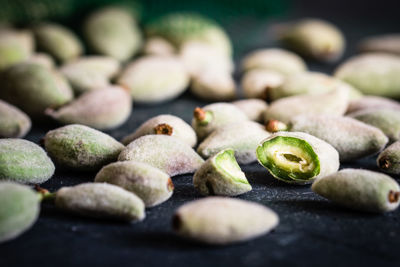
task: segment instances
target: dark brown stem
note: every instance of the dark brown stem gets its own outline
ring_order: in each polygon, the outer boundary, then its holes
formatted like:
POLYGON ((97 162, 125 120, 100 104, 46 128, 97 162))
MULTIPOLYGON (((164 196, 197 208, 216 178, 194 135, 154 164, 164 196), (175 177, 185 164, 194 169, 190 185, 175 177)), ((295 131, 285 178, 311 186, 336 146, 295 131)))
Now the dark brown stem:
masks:
POLYGON ((46 189, 43 188, 38 185, 35 185, 35 189, 41 196, 41 200, 43 201, 50 200, 54 200, 55 196, 55 193, 51 193, 46 189))
POLYGON ((383 169, 389 169, 390 165, 390 163, 388 159, 386 158, 381 158, 379 161, 379 166, 383 169))
POLYGON ((194 110, 193 114, 195 119, 200 120, 198 121, 203 121, 206 117, 206 113, 202 108, 198 107, 197 106, 194 110))
POLYGON ((154 129, 156 134, 169 135, 170 137, 173 133, 173 127, 167 124, 163 123, 162 124, 158 124, 154 129))
POLYGON ((167 190, 169 191, 173 191, 174 189, 174 185, 170 177, 167 182, 167 190))
POLYGON ((394 191, 390 190, 388 195, 388 199, 390 203, 397 203, 399 200, 400 196, 400 192, 398 191, 394 191))

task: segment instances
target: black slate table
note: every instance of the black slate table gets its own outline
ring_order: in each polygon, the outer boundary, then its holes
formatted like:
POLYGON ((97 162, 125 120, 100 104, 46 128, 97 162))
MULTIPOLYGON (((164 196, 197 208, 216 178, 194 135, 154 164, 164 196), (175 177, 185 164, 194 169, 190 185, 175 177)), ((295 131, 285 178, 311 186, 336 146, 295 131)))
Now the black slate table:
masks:
MULTIPOLYGON (((333 204, 313 193, 308 186, 298 186, 285 184, 272 178, 264 168, 255 163, 242 167, 254 189, 238 198, 259 202, 275 210, 280 215, 280 224, 273 232, 260 238, 241 244, 223 247, 216 247, 201 245, 184 240, 174 235, 171 229, 171 218, 175 209, 187 202, 201 197, 192 187, 192 175, 185 175, 174 177, 175 191, 170 200, 146 211, 146 219, 141 223, 128 224, 77 217, 62 213, 49 204, 44 204, 38 221, 33 228, 16 240, 0 245, 0 266, 77 266, 183 266, 306 266, 380 266, 384 265, 399 266, 400 260, 400 210, 386 214, 371 214, 352 211, 333 204)), ((159 114, 168 113, 182 117, 185 121, 190 122, 193 108, 207 104, 186 93, 174 101, 154 106, 142 106, 134 104, 133 114, 123 126, 107 133, 119 139, 133 131, 145 120, 159 114)), ((245 18, 229 24, 228 29, 236 45, 236 62, 248 51, 261 47, 270 47, 276 45, 267 34, 268 21, 257 21, 251 18, 245 18)), ((395 29, 396 25, 357 24, 356 21, 334 21, 344 29, 349 43, 345 58, 355 52, 355 41, 368 34, 385 33, 395 29)), ((57 169, 53 178, 42 186, 52 191, 64 186, 93 181, 95 173, 81 173, 61 171, 57 169)), ((48 130, 58 127, 55 123, 41 126, 35 125, 26 139, 38 143, 48 130)), ((377 170, 375 158, 372 157, 341 166, 377 170)), ((308 61, 309 69, 331 73, 336 65, 324 65, 308 61)))

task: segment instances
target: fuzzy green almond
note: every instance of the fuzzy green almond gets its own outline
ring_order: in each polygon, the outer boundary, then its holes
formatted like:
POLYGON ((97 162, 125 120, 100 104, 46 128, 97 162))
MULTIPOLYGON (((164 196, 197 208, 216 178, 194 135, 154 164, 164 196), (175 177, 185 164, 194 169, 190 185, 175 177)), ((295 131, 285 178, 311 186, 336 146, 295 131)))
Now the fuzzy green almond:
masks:
POLYGON ((338 151, 340 160, 342 162, 360 159, 367 156, 376 154, 382 150, 385 147, 389 140, 383 132, 379 129, 352 118, 348 117, 323 115, 299 115, 292 119, 289 125, 290 131, 301 132, 307 133, 323 140, 330 144, 338 151))
POLYGON ((339 167, 339 155, 334 147, 322 140, 306 133, 298 132, 277 132, 261 142, 257 148, 256 152, 259 163, 266 168, 270 172, 272 176, 280 180, 288 183, 303 184, 307 184, 318 178, 331 174, 337 171, 339 167))
POLYGON ((52 23, 42 23, 34 28, 35 37, 39 48, 44 51, 55 57, 58 61, 65 62, 78 57, 83 53, 83 46, 81 42, 77 36, 72 31, 65 27, 61 25, 52 23))
POLYGON ((396 141, 379 154, 377 161, 378 167, 382 170, 388 173, 396 174, 400 174, 400 141, 396 141))
POLYGON ((175 137, 167 135, 145 135, 131 142, 126 148, 122 150, 118 158, 119 161, 136 161, 146 163, 163 171, 172 177, 176 175, 195 172, 200 167, 204 161, 191 147, 179 139, 175 137))
POLYGON ((358 46, 359 50, 363 52, 381 52, 395 54, 400 55, 400 34, 383 34, 385 35, 381 35, 371 36, 361 40, 358 46))
POLYGON ((192 122, 192 126, 196 132, 199 140, 202 140, 207 137, 210 133, 218 128, 231 123, 249 120, 246 114, 234 105, 230 103, 219 102, 207 105, 202 108, 199 107, 195 108, 192 122))
POLYGON ((105 183, 85 183, 70 187, 64 187, 52 194, 57 208, 82 216, 103 219, 112 219, 131 222, 136 221, 142 221, 145 217, 145 206, 142 200, 133 193, 114 185, 105 183))
POLYGON ((55 108, 63 105, 72 100, 73 96, 73 92, 64 78, 57 72, 40 65, 32 63, 23 63, 25 62, 13 66, 4 71, 0 75, 0 82, 2 85, 0 92, 0 98, 18 107, 33 118, 43 118, 45 109, 50 107, 55 108))
POLYGON ((272 120, 277 120, 287 124, 294 117, 298 115, 310 114, 337 115, 339 116, 345 114, 349 100, 349 92, 347 88, 340 87, 331 91, 319 94, 303 95, 298 95, 282 98, 271 103, 264 114, 264 121, 272 120))
POLYGON ((31 55, 34 49, 34 43, 32 34, 28 31, 18 31, 11 29, 5 29, 0 31, 0 70, 3 70, 11 66, 22 62, 28 59, 31 55))
POLYGON ((172 115, 166 114, 162 114, 149 119, 145 122, 133 133, 123 138, 122 143, 126 145, 140 137, 145 135, 154 134, 160 134, 169 135, 177 138, 183 141, 193 148, 196 145, 197 141, 196 133, 194 131, 192 127, 180 118, 172 115))
POLYGON ((56 64, 53 58, 49 55, 45 53, 34 53, 26 60, 24 61, 27 62, 37 64, 45 67, 49 69, 54 69, 56 64))
POLYGON ((235 151, 232 149, 226 149, 219 152, 215 155, 211 157, 198 169, 194 175, 193 180, 194 187, 203 195, 213 195, 234 196, 243 194, 251 190, 252 188, 246 178, 245 174, 241 170, 235 158, 235 151))
POLYGON ((276 227, 279 222, 279 217, 274 211, 263 205, 253 202, 243 200, 224 197, 209 197, 193 201, 183 205, 176 210, 172 220, 172 228, 179 236, 203 243, 214 245, 226 245, 250 240, 266 234, 276 227))
POLYGON ((44 150, 39 146, 29 141, 21 139, 0 139, 0 180, 5 180, 27 184, 39 184, 45 182, 53 176, 55 170, 55 166, 44 150))
POLYGON ((258 122, 262 122, 263 120, 263 115, 266 110, 268 106, 268 104, 264 101, 260 99, 244 99, 242 100, 238 100, 231 103, 235 105, 235 106, 239 108, 242 112, 246 114, 249 120, 255 121, 258 122))
POLYGON ((182 62, 177 57, 171 56, 156 56, 146 56, 134 61, 125 67, 125 68, 117 80, 117 83, 129 91, 134 101, 145 103, 156 103, 166 101, 177 97, 185 91, 189 83, 189 76, 182 62))
POLYGON ((338 67, 334 76, 350 84, 365 94, 400 99, 400 56, 396 55, 381 53, 368 53, 351 58, 338 67))
POLYGON ((265 130, 264 126, 252 121, 243 121, 241 122, 233 123, 223 126, 222 126, 215 130, 202 141, 197 148, 198 153, 205 158, 209 158, 222 150, 230 148, 234 150, 237 161, 241 164, 248 164, 257 160, 255 151, 259 143, 271 134, 265 130))
POLYGON ((364 211, 381 213, 396 210, 400 203, 400 188, 397 182, 389 176, 384 174, 367 170, 357 169, 343 169, 336 173, 317 179, 312 186, 312 190, 316 193, 328 199, 341 205, 352 209, 364 211))
POLYGON ((75 170, 97 170, 105 165, 117 160, 119 153, 124 149, 123 145, 110 136, 99 131, 83 125, 75 124, 71 124, 48 132, 44 138, 44 145, 46 150, 52 159, 59 165, 63 167, 75 170))
POLYGON ((347 109, 346 114, 349 114, 357 111, 374 108, 381 108, 385 109, 387 108, 400 110, 400 103, 397 101, 388 98, 377 96, 364 96, 358 99, 354 99, 350 101, 347 109))
POLYGON ((368 108, 370 109, 365 109, 348 114, 348 116, 380 129, 384 132, 389 139, 390 143, 395 141, 400 140, 400 110, 389 108, 368 108))
POLYGON ((89 16, 85 21, 83 29, 84 35, 91 49, 99 54, 112 57, 120 61, 126 61, 139 51, 142 43, 142 35, 134 17, 130 11, 124 8, 115 6, 109 6, 96 11, 89 16))
POLYGON ((333 62, 338 60, 342 55, 344 51, 346 43, 343 33, 334 25, 329 22, 323 20, 310 18, 279 25, 277 28, 279 36, 278 37, 285 46, 303 55, 322 62, 333 62))
POLYGON ((40 195, 27 186, 9 182, 5 182, 1 181, 0 186, 0 244, 18 237, 29 229, 37 220, 40 210, 40 202, 41 198, 40 195))
POLYGON ((144 201, 146 207, 152 207, 161 204, 170 198, 173 192, 174 186, 169 175, 158 169, 148 164, 134 161, 124 161, 112 163, 102 168, 95 177, 95 182, 104 182, 122 187, 124 189, 134 193, 144 201))
POLYGON ((29 131, 31 127, 31 120, 26 114, 16 107, 5 102, 0 99, 0 138, 20 138, 25 136, 29 131))
POLYGON ((73 61, 69 62, 61 67, 60 71, 68 80, 76 93, 79 94, 89 91, 99 89, 110 86, 110 81, 120 70, 120 63, 115 59, 111 57, 101 56, 86 56, 73 61))
POLYGON ((303 59, 294 53, 283 49, 275 48, 271 48, 267 49, 260 49, 252 52, 243 59, 242 64, 242 70, 246 71, 254 69, 264 69, 274 71, 286 76, 301 72, 306 71, 307 67, 303 59))
POLYGON ((57 110, 49 109, 45 110, 46 114, 50 116, 57 121, 63 124, 80 124, 102 130, 111 129, 115 128, 123 124, 128 118, 131 113, 132 107, 132 102, 129 94, 123 88, 116 86, 109 86, 105 88, 87 92, 82 95, 73 101, 57 110))
POLYGON ((202 71, 196 75, 192 78, 192 82, 190 87, 190 91, 197 97, 201 99, 212 101, 224 101, 231 100, 236 98, 236 85, 232 76, 228 71, 211 69, 202 71))
POLYGON ((143 53, 146 55, 164 55, 166 56, 175 54, 176 50, 175 48, 170 42, 163 38, 159 37, 149 37, 145 42, 143 46, 143 53))
POLYGON ((241 85, 245 98, 259 98, 264 100, 268 100, 269 92, 271 89, 278 87, 284 82, 285 76, 278 72, 264 69, 253 69, 246 72, 243 76, 241 81, 241 85))

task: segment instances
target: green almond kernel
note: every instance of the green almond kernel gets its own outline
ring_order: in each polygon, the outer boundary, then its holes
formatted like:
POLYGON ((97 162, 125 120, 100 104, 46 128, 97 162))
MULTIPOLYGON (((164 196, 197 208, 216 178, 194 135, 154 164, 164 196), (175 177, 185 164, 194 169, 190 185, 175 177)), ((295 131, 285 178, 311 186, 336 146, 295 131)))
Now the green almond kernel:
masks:
POLYGON ((393 109, 389 108, 371 108, 369 109, 362 110, 348 114, 348 116, 373 126, 382 130, 389 139, 390 143, 395 141, 400 140, 400 110, 393 109))
POLYGON ((32 53, 34 49, 34 43, 32 34, 28 31, 18 31, 10 29, 5 29, 0 31, 0 70, 3 70, 11 66, 22 62, 29 58, 32 53))
POLYGON ((290 130, 297 132, 304 132, 314 136, 323 140, 330 144, 338 151, 340 160, 342 162, 356 160, 371 155, 373 155, 381 151, 389 141, 385 134, 379 129, 352 118, 339 116, 319 115, 300 115, 292 119, 290 123, 290 130))
POLYGON ((241 81, 241 85, 245 98, 259 98, 264 100, 268 100, 269 91, 276 87, 278 87, 284 82, 285 76, 275 71, 268 70, 262 69, 253 69, 246 72, 243 76, 241 81))
POLYGON ((304 72, 289 76, 284 80, 280 86, 268 88, 267 95, 268 100, 273 101, 282 98, 296 95, 307 94, 318 94, 325 93, 329 92, 338 88, 344 88, 349 91, 349 95, 350 99, 356 99, 361 97, 362 95, 358 90, 354 88, 350 85, 340 80, 322 73, 316 72, 304 72))
POLYGON ((358 46, 360 51, 365 52, 381 52, 395 54, 400 55, 400 34, 385 34, 383 35, 371 36, 366 38, 360 42, 358 46))
POLYGON ((57 110, 49 109, 46 110, 46 114, 50 116, 57 121, 63 124, 80 124, 101 130, 112 129, 120 126, 126 121, 131 113, 132 108, 132 104, 130 96, 124 89, 117 86, 110 86, 105 88, 87 92, 83 94, 78 98, 57 110))
POLYGON ((193 117, 192 122, 192 126, 196 133, 199 140, 203 140, 205 138, 213 131, 218 128, 228 124, 238 122, 245 121, 249 120, 246 114, 234 105, 230 103, 219 102, 207 105, 202 108, 199 107, 195 108, 193 117))
POLYGON ((243 200, 224 197, 209 197, 190 202, 178 208, 173 216, 172 223, 173 230, 180 236, 200 242, 215 245, 226 245, 250 240, 266 234, 276 227, 279 222, 279 217, 274 211, 263 205, 253 202, 243 200))
POLYGON ((193 180, 194 187, 203 195, 211 195, 234 196, 240 195, 252 190, 252 188, 245 175, 241 170, 235 158, 235 151, 232 149, 225 149, 210 158, 198 169, 194 175, 193 180))
POLYGON ((296 73, 300 73, 306 71, 307 67, 303 59, 297 55, 289 51, 283 49, 275 48, 268 49, 260 49, 252 52, 245 57, 242 62, 242 70, 246 71, 254 69, 264 69, 268 70, 275 71, 283 75, 291 75, 296 73))
POLYGON ((292 118, 298 115, 309 114, 332 115, 342 116, 346 111, 349 100, 349 91, 345 88, 341 87, 325 93, 306 95, 298 95, 282 98, 271 103, 264 114, 264 122, 272 119, 281 121, 286 124, 289 123, 292 118))
POLYGON ((97 170, 105 165, 117 160, 119 153, 124 149, 123 145, 110 136, 101 132, 86 126, 77 124, 72 124, 48 132, 45 137, 44 140, 45 149, 56 163, 63 167, 76 170, 97 170))
POLYGON ((45 67, 49 69, 54 69, 56 64, 55 63, 53 58, 49 55, 45 53, 34 53, 26 60, 24 61, 27 62, 40 65, 45 67))
POLYGON ((263 115, 266 110, 268 106, 268 104, 264 101, 260 99, 244 99, 242 100, 238 100, 231 103, 235 105, 235 106, 239 108, 243 113, 245 113, 249 120, 255 121, 258 122, 262 122, 263 120, 263 115))
POLYGON ((40 195, 27 186, 8 182, 0 182, 0 203, 1 201, 0 210, 0 243, 12 240, 18 237, 32 227, 38 217, 40 210, 40 195))
POLYGON ((128 65, 123 71, 117 81, 117 83, 129 91, 134 101, 145 103, 156 103, 173 99, 177 97, 185 91, 189 83, 189 76, 182 63, 177 57, 155 56, 145 56, 128 65))
POLYGON ((138 138, 145 135, 158 134, 170 135, 179 139, 187 144, 192 147, 196 146, 197 140, 196 134, 191 126, 184 121, 179 117, 167 114, 162 114, 149 119, 141 125, 139 127, 135 132, 123 138, 122 143, 127 145, 138 138))
POLYGON ((348 114, 358 111, 367 109, 376 108, 380 108, 385 109, 387 108, 400 110, 400 103, 394 100, 388 98, 376 96, 364 96, 360 98, 350 101, 346 112, 348 114))
POLYGON ((133 193, 114 185, 105 183, 86 183, 71 187, 64 187, 58 190, 55 194, 55 205, 60 209, 86 217, 89 217, 103 219, 112 219, 131 222, 136 221, 142 221, 145 217, 145 206, 142 200, 133 193))
POLYGON ((73 96, 72 90, 64 78, 58 73, 38 64, 26 63, 20 63, 9 68, 0 74, 0 82, 2 85, 2 90, 0 90, 0 98, 16 106, 25 112, 31 117, 35 119, 44 117, 44 110, 50 107, 55 108, 63 105, 72 100, 73 96))
POLYGON ((16 107, 5 102, 0 99, 0 138, 20 138, 25 136, 29 131, 31 127, 31 120, 26 114, 16 107))
POLYGON ((146 163, 163 171, 172 177, 180 174, 191 173, 195 172, 201 165, 204 161, 191 147, 176 137, 165 135, 145 135, 131 142, 120 154, 118 158, 119 161, 136 161, 146 163))
POLYGON ((93 51, 99 54, 112 57, 120 61, 126 61, 139 51, 142 44, 142 35, 134 17, 129 10, 120 7, 110 6, 96 11, 88 17, 85 22, 83 31, 86 39, 93 51))
POLYGON ((351 209, 378 213, 392 211, 398 207, 400 202, 400 189, 398 183, 393 179, 391 177, 384 174, 367 170, 357 169, 344 169, 332 174, 321 178, 315 181, 312 186, 312 190, 316 193, 334 202, 351 209))
POLYGON ((83 46, 77 35, 67 28, 61 25, 52 23, 42 23, 35 27, 34 30, 36 40, 40 49, 48 53, 58 60, 58 61, 65 62, 78 57, 83 53, 83 46))
POLYGON ((261 142, 256 151, 258 160, 261 165, 268 169, 272 176, 280 180, 288 183, 303 184, 307 184, 318 178, 331 174, 337 171, 339 167, 339 157, 338 153, 334 147, 322 140, 306 133, 298 132, 277 132, 261 142))
POLYGON ((379 168, 384 171, 388 173, 396 174, 400 174, 400 141, 397 141, 392 144, 380 153, 377 159, 377 163, 379 168))
POLYGON ((110 79, 114 77, 118 73, 120 69, 120 63, 115 59, 111 57, 101 56, 86 56, 73 61, 71 61, 61 67, 60 72, 66 77, 76 93, 79 94, 89 91, 96 90, 110 85, 110 79))
POLYGON ((153 207, 162 203, 169 199, 172 195, 174 186, 168 174, 148 164, 134 161, 124 161, 122 162, 118 162, 112 163, 102 168, 95 178, 95 182, 103 182, 116 185, 121 187, 128 191, 132 192, 142 199, 146 207, 153 207))
POLYGON ((381 53, 368 53, 351 58, 337 68, 334 76, 350 84, 365 94, 400 99, 400 56, 381 53))
POLYGON ((239 164, 248 164, 257 160, 255 151, 259 143, 270 135, 264 128, 262 125, 252 121, 244 121, 226 125, 219 128, 214 131, 201 142, 197 150, 200 155, 205 158, 208 158, 225 149, 231 148, 235 151, 236 158, 239 164))
POLYGON ((222 72, 227 74, 231 74, 234 69, 234 64, 232 58, 223 53, 215 47, 209 44, 203 42, 193 41, 189 41, 182 44, 179 53, 179 55, 188 71, 192 77, 200 76, 202 72, 207 71, 211 72, 212 71, 222 72))
POLYGON ((151 37, 146 40, 146 41, 143 47, 143 53, 147 55, 151 55, 168 56, 175 54, 176 50, 175 48, 170 42, 163 38, 159 37, 151 37))
POLYGON ((318 19, 303 19, 301 20, 283 25, 278 29, 279 33, 279 39, 289 48, 305 56, 324 62, 330 62, 337 61, 343 54, 345 47, 345 39, 342 32, 334 25, 326 21, 318 19))
POLYGON ((196 75, 193 79, 190 87, 190 91, 197 97, 204 100, 217 101, 222 101, 231 100, 236 97, 236 85, 234 80, 231 74, 227 72, 219 70, 211 69, 202 71, 196 75))
POLYGON ((45 182, 53 176, 55 169, 54 164, 43 149, 37 145, 29 141, 21 139, 0 139, 0 180, 5 180, 27 184, 39 184, 45 182))
POLYGON ((212 20, 199 14, 186 12, 182 12, 178 13, 171 13, 158 18, 145 27, 146 33, 149 36, 159 36, 164 38, 179 48, 188 41, 202 42, 210 45, 214 47, 224 54, 230 56, 232 53, 232 44, 227 34, 222 27, 212 20))

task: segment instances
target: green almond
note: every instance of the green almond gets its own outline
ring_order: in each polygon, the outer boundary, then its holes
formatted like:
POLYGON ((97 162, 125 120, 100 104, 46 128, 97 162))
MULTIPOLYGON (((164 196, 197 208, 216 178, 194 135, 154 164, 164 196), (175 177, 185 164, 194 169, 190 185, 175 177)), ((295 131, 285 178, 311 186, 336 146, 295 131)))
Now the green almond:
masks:
POLYGON ((29 131, 31 127, 31 121, 29 117, 23 112, 17 108, 1 100, 0 101, 0 138, 19 138, 25 136, 29 131))

